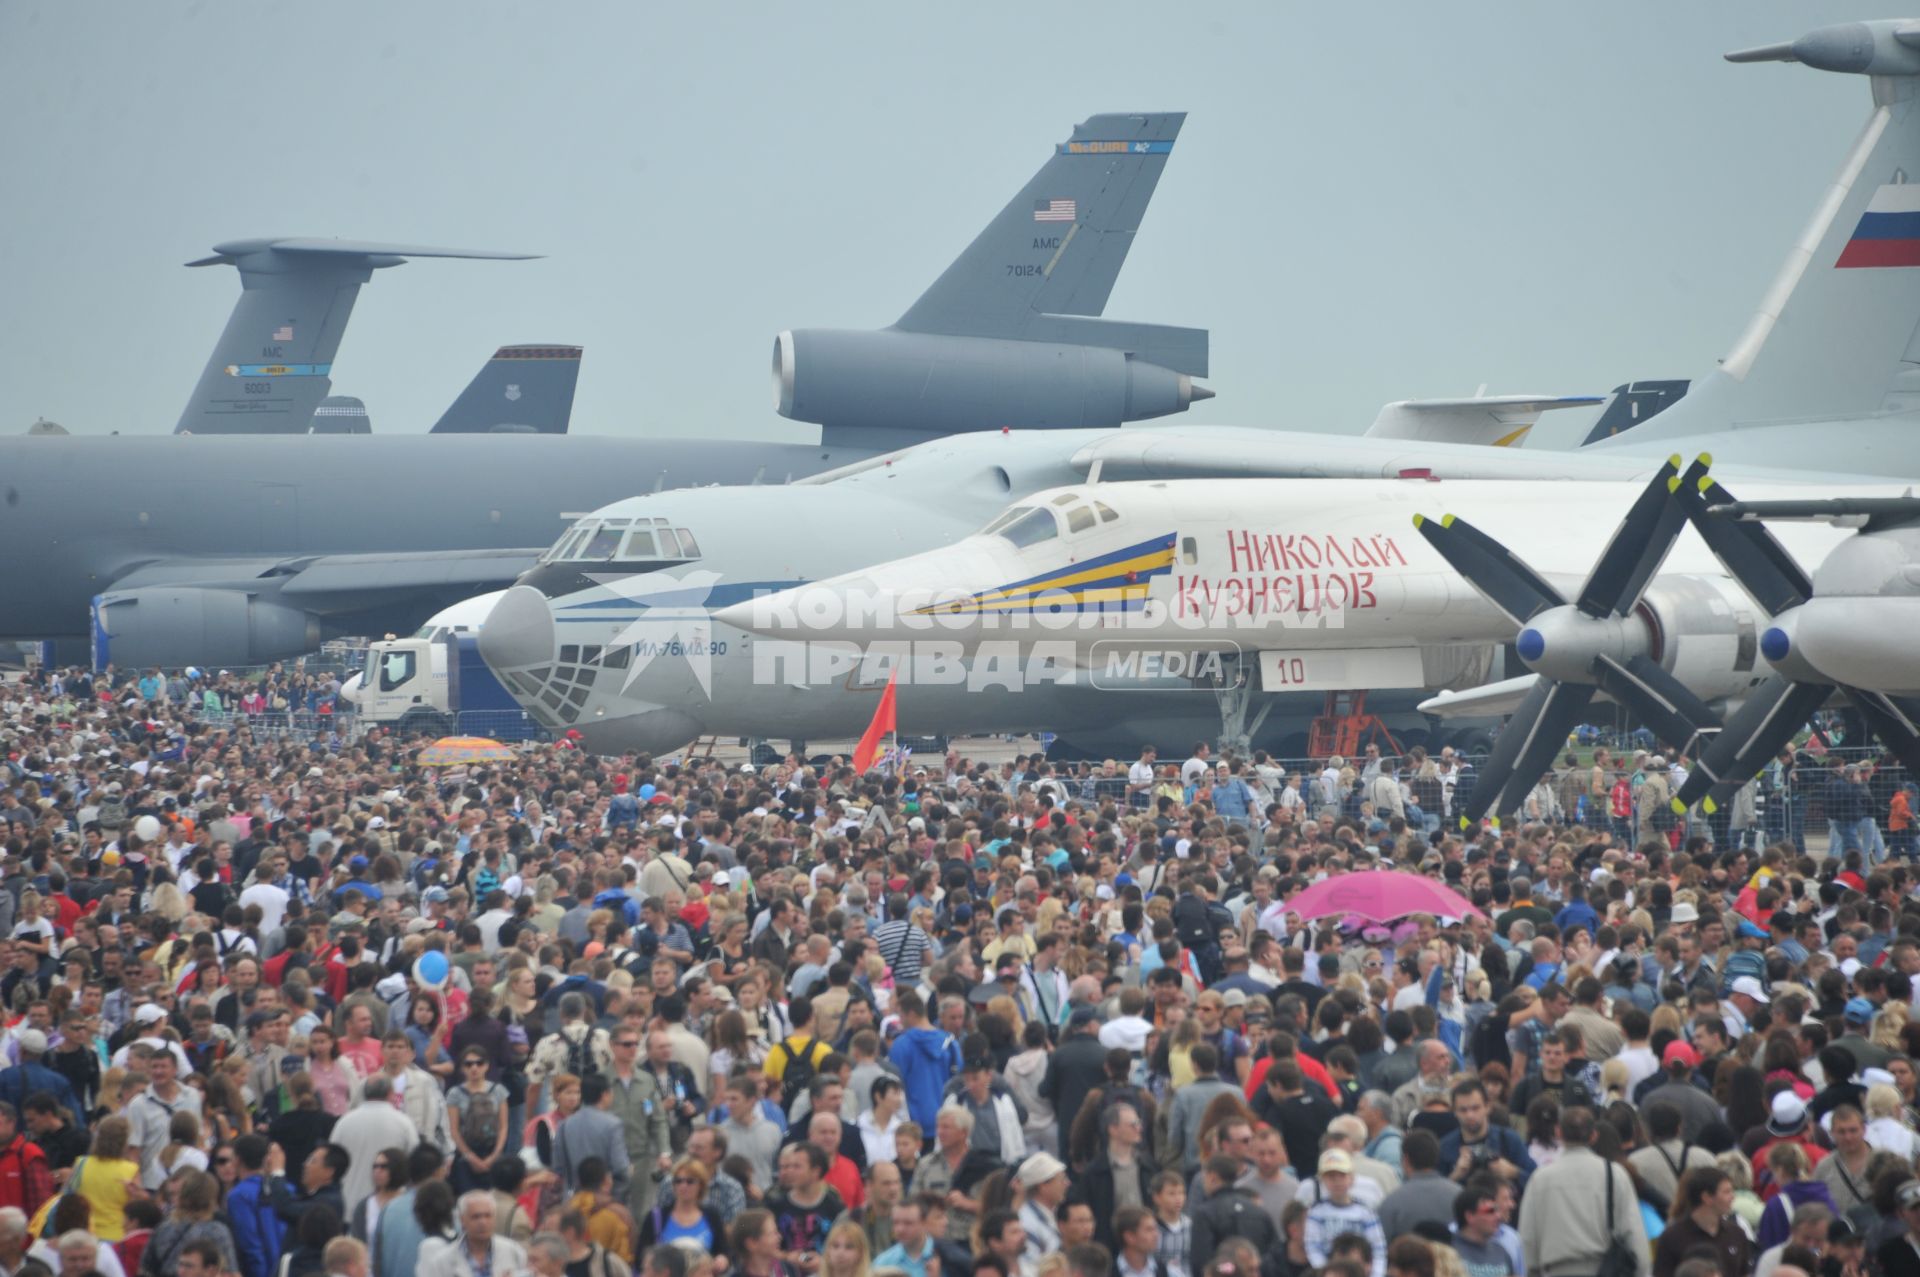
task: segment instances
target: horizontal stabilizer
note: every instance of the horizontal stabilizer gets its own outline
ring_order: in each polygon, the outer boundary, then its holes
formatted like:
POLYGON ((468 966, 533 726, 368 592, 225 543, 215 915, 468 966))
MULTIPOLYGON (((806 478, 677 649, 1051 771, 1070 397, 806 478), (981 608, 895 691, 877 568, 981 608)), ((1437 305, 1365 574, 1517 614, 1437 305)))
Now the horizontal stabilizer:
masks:
POLYGON ((1599 396, 1549 396, 1513 395, 1397 401, 1384 405, 1365 434, 1374 437, 1511 447, 1520 441, 1544 412, 1560 409, 1596 406, 1604 401, 1599 396))
POLYGON ((1122 350, 1142 361, 1193 377, 1208 376, 1209 330, 1203 329, 1059 315, 1036 316, 1025 337, 1031 341, 1122 350))
POLYGON ((176 434, 301 434, 313 427, 316 412, 330 392, 333 361, 361 286, 375 270, 400 265, 410 257, 525 260, 526 254, 301 237, 234 240, 216 245, 212 255, 187 263, 191 266, 231 265, 241 273, 242 293, 176 427, 176 434))
POLYGON ((432 433, 565 434, 568 428, 582 353, 580 346, 538 345, 501 346, 432 428, 432 433))
POLYGON ((1420 713, 1440 718, 1484 718, 1503 717, 1514 712, 1539 680, 1539 675, 1530 673, 1461 691, 1444 690, 1418 704, 1417 708, 1420 713))

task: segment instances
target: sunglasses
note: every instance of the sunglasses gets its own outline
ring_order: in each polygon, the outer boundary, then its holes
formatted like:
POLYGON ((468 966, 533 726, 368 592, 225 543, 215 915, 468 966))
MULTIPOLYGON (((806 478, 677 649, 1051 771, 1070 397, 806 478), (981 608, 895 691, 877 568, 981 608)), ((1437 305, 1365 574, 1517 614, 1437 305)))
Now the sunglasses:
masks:
POLYGON ((614 1043, 615 1047, 630 1048, 636 1048, 640 1043, 636 1040, 619 1040, 614 1043))
POLYGON ((479 1068, 483 1069, 488 1067, 488 1062, 483 1059, 473 1059, 462 1062, 465 1068, 479 1068))
POLYGON ((700 1182, 697 1178, 690 1176, 676 1176, 673 1180, 674 1185, 691 1185, 698 1186, 700 1182))

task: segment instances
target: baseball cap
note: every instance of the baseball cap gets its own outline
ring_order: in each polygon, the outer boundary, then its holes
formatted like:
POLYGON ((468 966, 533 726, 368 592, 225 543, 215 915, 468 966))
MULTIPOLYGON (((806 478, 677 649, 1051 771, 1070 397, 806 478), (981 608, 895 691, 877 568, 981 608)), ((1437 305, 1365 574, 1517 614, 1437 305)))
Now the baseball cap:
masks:
POLYGON ((1872 1021, 1875 1011, 1873 1003, 1865 997, 1856 997, 1847 1001, 1844 1007, 1844 1017, 1849 1023, 1866 1024, 1872 1021))
POLYGON ((1697 1050, 1686 1041, 1676 1040, 1669 1043, 1664 1050, 1662 1058, 1663 1065, 1670 1065, 1677 1060, 1682 1061, 1690 1068, 1697 1068, 1701 1062, 1701 1058, 1697 1050))
POLYGON ((145 1024, 158 1023, 166 1018, 166 1012, 156 1004, 148 1003, 137 1008, 133 1014, 134 1021, 139 1024, 145 1024))
POLYGON ((349 868, 353 870, 362 870, 367 868, 369 863, 366 856, 356 855, 349 859, 349 868))
POLYGON ((425 903, 447 903, 450 898, 448 891, 444 888, 436 886, 428 888, 421 897, 425 903))
POLYGON ((1069 1028, 1082 1028, 1099 1022, 1099 1013, 1094 1007, 1083 1006, 1074 1009, 1068 1019, 1069 1028))
POLYGON ((1769 1003, 1770 999, 1758 979, 1752 976, 1740 976, 1733 981, 1730 989, 1731 993, 1745 995, 1761 1003, 1769 1003))
POLYGON ((1229 989, 1223 996, 1223 1004, 1225 1008, 1243 1007, 1247 1005, 1248 996, 1243 989, 1229 989))
POLYGON ((1338 1149, 1329 1149, 1321 1154, 1318 1163, 1318 1172, 1322 1174, 1331 1173, 1352 1174, 1352 1159, 1346 1151, 1338 1149))
POLYGON ((1772 1100, 1770 1109, 1771 1115, 1766 1127, 1768 1133, 1780 1137, 1787 1137, 1798 1133, 1806 1126, 1807 1114, 1805 1102, 1789 1090, 1777 1093, 1772 1100))

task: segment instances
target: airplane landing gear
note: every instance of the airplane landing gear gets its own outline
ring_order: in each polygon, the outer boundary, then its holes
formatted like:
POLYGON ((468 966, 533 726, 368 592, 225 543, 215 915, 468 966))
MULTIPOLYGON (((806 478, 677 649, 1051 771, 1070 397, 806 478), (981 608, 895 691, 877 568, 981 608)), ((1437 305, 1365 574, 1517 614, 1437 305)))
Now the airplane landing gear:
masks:
POLYGON ((1250 751, 1252 738, 1262 727, 1273 706, 1271 697, 1255 710, 1254 703, 1257 694, 1255 669, 1242 654, 1223 658, 1220 675, 1212 688, 1221 718, 1221 731, 1217 745, 1222 754, 1231 753, 1244 755, 1250 751))

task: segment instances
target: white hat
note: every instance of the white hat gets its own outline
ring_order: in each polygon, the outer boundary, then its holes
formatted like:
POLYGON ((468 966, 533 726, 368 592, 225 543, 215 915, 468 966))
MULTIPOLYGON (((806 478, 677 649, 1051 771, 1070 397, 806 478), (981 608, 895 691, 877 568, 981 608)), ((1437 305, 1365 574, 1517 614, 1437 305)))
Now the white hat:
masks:
POLYGON ((1020 1163, 1015 1179, 1021 1187, 1030 1190, 1066 1173, 1067 1167, 1056 1158, 1045 1152, 1036 1152, 1020 1163))
POLYGON ((1840 969, 1846 980, 1851 981, 1861 968, 1863 964, 1856 958, 1849 957, 1840 964, 1840 969))
POLYGON ((1730 989, 1731 993, 1745 995, 1760 1003, 1769 1003, 1770 999, 1758 980, 1752 976, 1740 976, 1733 981, 1730 989))
POLYGON ((146 1003, 137 1008, 133 1014, 133 1020, 138 1024, 146 1024, 157 1023, 166 1019, 166 1012, 156 1004, 146 1003))
POLYGON ((710 882, 716 887, 722 887, 731 886, 732 878, 728 870, 722 868, 713 873, 710 882))
POLYGON ((1670 923, 1693 923, 1698 921, 1698 913, 1694 905, 1683 901, 1673 906, 1670 915, 1670 923))

